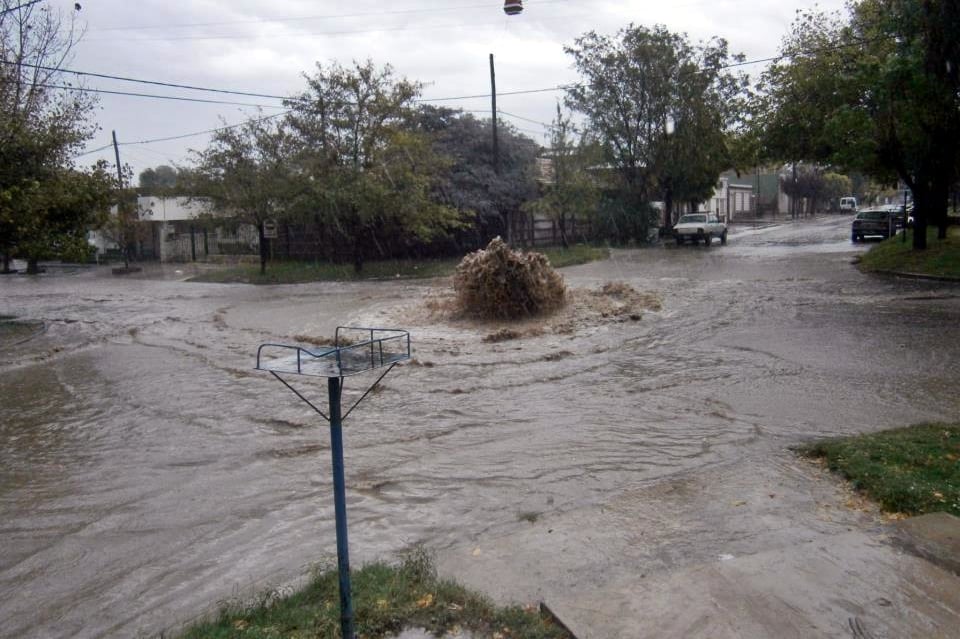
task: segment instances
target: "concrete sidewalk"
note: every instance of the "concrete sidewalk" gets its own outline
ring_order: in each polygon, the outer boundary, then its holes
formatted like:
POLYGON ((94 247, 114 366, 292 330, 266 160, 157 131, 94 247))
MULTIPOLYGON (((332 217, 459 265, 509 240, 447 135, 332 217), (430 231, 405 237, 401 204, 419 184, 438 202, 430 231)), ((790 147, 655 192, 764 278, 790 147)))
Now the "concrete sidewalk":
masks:
POLYGON ((534 523, 444 552, 440 558, 440 571, 503 602, 545 601, 579 639, 806 637, 960 637, 960 578, 944 563, 934 564, 910 548, 925 547, 928 555, 957 553, 957 519, 947 516, 904 522, 889 521, 820 467, 785 451, 765 459, 744 460, 671 478, 622 493, 603 503, 561 513, 546 513, 534 523), (934 537, 934 543, 916 543, 934 537))

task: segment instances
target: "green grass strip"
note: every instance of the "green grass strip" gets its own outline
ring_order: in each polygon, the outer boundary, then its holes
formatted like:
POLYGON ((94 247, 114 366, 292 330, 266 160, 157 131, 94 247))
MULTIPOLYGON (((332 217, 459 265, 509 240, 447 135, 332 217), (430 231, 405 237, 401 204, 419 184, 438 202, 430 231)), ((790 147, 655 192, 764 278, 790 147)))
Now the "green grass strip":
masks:
MULTIPOLYGON (((356 636, 371 639, 394 636, 406 628, 423 628, 438 636, 465 630, 482 637, 501 636, 513 639, 570 639, 570 635, 535 611, 516 607, 497 607, 484 597, 450 581, 439 579, 431 561, 424 551, 416 549, 397 566, 376 562, 351 573, 356 636)), ((333 569, 317 574, 304 590, 285 596, 264 595, 258 603, 224 608, 216 620, 191 627, 182 635, 182 639, 333 639, 341 637, 337 571, 333 569)))
POLYGON ((912 514, 922 514, 941 511, 960 516, 960 424, 923 424, 857 436, 820 441, 802 449, 802 453, 812 457, 823 458, 830 469, 841 474, 879 503, 885 511, 912 514))
MULTIPOLYGON (((268 263, 265 275, 260 274, 258 265, 244 265, 220 269, 191 278, 192 282, 270 284, 286 284, 323 281, 340 281, 429 278, 449 276, 453 274, 460 260, 455 258, 440 260, 390 260, 365 262, 362 271, 357 273, 351 264, 334 264, 323 262, 284 261, 268 263)), ((558 248, 536 249, 546 255, 554 267, 559 268, 609 258, 609 249, 577 244, 567 249, 558 248)))
POLYGON ((912 250, 912 230, 908 230, 906 243, 900 234, 875 246, 861 258, 860 268, 866 271, 890 271, 920 274, 939 277, 960 278, 960 227, 952 226, 948 228, 947 239, 937 240, 937 228, 928 228, 927 249, 922 251, 912 250))

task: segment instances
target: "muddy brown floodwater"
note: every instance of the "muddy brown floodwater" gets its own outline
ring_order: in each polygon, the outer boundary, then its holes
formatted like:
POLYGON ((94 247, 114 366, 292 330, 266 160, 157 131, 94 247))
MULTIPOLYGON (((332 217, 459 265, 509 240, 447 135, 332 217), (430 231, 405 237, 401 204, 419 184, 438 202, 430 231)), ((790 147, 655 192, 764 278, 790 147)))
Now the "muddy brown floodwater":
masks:
MULTIPOLYGON (((0 278, 0 312, 40 327, 3 343, 0 358, 0 637, 128 637, 174 630, 223 601, 295 582, 334 551, 328 435, 316 416, 270 377, 251 370, 258 343, 330 335, 338 323, 410 328, 417 362, 394 371, 344 424, 351 549, 355 562, 386 556, 420 541, 437 552, 530 527, 532 520, 581 511, 619 494, 639 494, 660 480, 718 469, 747 458, 781 455, 786 446, 816 437, 960 416, 956 386, 960 356, 960 286, 865 276, 849 264, 862 247, 849 244, 845 218, 733 232, 727 246, 615 250, 610 260, 564 270, 568 285, 586 292, 616 280, 661 301, 636 317, 597 313, 543 326, 519 340, 484 342, 500 326, 447 322, 425 311, 425 301, 448 281, 395 281, 262 287, 187 283, 182 267, 149 268, 143 277, 120 279, 99 268, 0 278)), ((650 567, 668 567, 712 552, 702 530, 681 546, 650 546, 650 567)), ((590 543, 587 523, 569 539, 572 548, 590 543)), ((306 381, 300 388, 325 402, 324 385, 306 381)), ((346 390, 357 394, 370 379, 350 378, 346 390)))

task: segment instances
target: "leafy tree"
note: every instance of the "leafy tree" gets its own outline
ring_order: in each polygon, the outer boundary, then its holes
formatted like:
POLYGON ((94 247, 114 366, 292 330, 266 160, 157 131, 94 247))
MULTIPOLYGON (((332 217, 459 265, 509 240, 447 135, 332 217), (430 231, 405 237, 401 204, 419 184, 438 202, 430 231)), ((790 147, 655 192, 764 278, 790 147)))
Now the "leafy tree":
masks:
POLYGON ((818 211, 821 203, 838 198, 850 192, 851 181, 847 176, 825 171, 817 166, 799 165, 788 175, 780 177, 780 183, 782 190, 794 200, 803 203, 803 214, 812 215, 818 211))
MULTIPOLYGON (((612 37, 587 32, 566 49, 585 81, 568 89, 567 105, 586 115, 593 131, 604 147, 607 163, 618 177, 620 198, 617 208, 641 212, 649 210, 648 203, 662 193, 670 209, 674 200, 702 200, 711 192, 721 171, 732 163, 724 135, 736 112, 729 107, 744 81, 722 70, 730 60, 726 43, 721 40, 698 46, 692 45, 685 35, 672 33, 662 26, 650 28, 631 25, 612 37)), ((645 239, 647 228, 654 221, 642 213, 635 224, 637 239, 645 239)))
POLYGON ((825 171, 822 175, 825 200, 831 202, 830 210, 835 210, 839 203, 839 198, 849 195, 853 192, 853 181, 849 176, 830 171, 825 171))
POLYGON ((141 212, 138 205, 137 194, 131 189, 126 187, 132 176, 132 170, 129 165, 123 165, 121 172, 121 176, 117 176, 120 181, 119 187, 115 189, 114 202, 116 207, 108 215, 104 216, 100 225, 100 231, 104 237, 118 246, 124 261, 124 268, 129 269, 131 257, 135 255, 137 244, 149 237, 151 230, 149 223, 146 219, 141 219, 141 212))
POLYGON ((558 221, 562 246, 568 248, 567 221, 579 213, 581 217, 591 217, 595 215, 599 204, 600 188, 595 176, 588 170, 600 161, 596 145, 586 138, 581 138, 579 145, 573 138, 575 131, 569 116, 564 116, 558 103, 556 117, 550 131, 550 148, 548 152, 551 169, 550 181, 544 185, 541 198, 529 202, 526 207, 530 212, 544 214, 558 221))
POLYGON ((960 46, 955 35, 960 31, 960 5, 952 0, 860 0, 849 5, 847 16, 808 12, 799 15, 781 48, 782 59, 764 73, 758 120, 770 155, 828 163, 866 173, 881 183, 891 183, 897 176, 911 189, 916 203, 914 249, 925 249, 927 221, 938 222, 945 236, 948 190, 960 174, 960 147, 943 141, 960 139, 960 83, 957 69, 960 62, 960 46))
POLYGON ((283 218, 288 215, 291 188, 290 139, 284 126, 270 118, 259 117, 249 119, 240 126, 220 128, 213 136, 207 148, 195 153, 196 167, 181 176, 194 196, 207 198, 216 214, 255 226, 259 236, 261 274, 265 273, 270 248, 264 235, 264 222, 271 219, 283 218))
POLYGON ((28 261, 28 273, 38 273, 38 260, 52 255, 66 259, 85 260, 89 255, 90 246, 87 241, 87 231, 104 223, 106 219, 106 212, 115 192, 114 183, 106 163, 102 161, 87 171, 62 169, 51 172, 28 188, 21 189, 16 199, 17 205, 31 212, 18 220, 18 236, 17 253, 28 261))
POLYGON ((744 57, 729 55, 726 40, 720 38, 695 48, 683 37, 676 46, 678 53, 675 85, 667 123, 667 135, 659 147, 656 164, 657 186, 665 204, 664 227, 669 227, 675 221, 673 202, 689 202, 694 208, 713 193, 720 173, 741 163, 743 135, 734 136, 734 127, 740 123, 746 108, 743 96, 747 80, 745 76, 731 74, 724 71, 733 62, 741 61, 744 57))
POLYGON ((492 235, 504 235, 510 242, 511 220, 524 203, 537 197, 536 159, 540 150, 534 141, 521 134, 508 123, 498 123, 499 171, 493 166, 492 123, 490 119, 480 119, 458 110, 424 105, 412 117, 411 126, 430 137, 435 152, 449 159, 449 168, 439 176, 435 196, 442 202, 473 218, 474 248, 483 248, 492 235))
POLYGON ((138 179, 140 194, 162 196, 176 193, 179 182, 179 173, 176 168, 166 165, 160 165, 155 168, 148 168, 140 172, 138 179))
POLYGON ((95 103, 87 94, 56 87, 65 85, 59 70, 69 57, 77 40, 72 14, 66 16, 44 4, 0 0, 0 246, 6 271, 11 256, 22 256, 28 260, 28 272, 38 272, 37 261, 44 257, 67 256, 74 253, 102 203, 101 195, 111 187, 112 182, 101 164, 83 172, 71 167, 71 159, 91 136, 95 127, 89 121, 95 103), (87 212, 77 207, 92 206, 87 212))
POLYGON ((404 236, 428 240, 460 225, 460 215, 456 210, 432 200, 433 178, 442 163, 432 155, 430 147, 414 132, 404 131, 421 88, 418 83, 394 78, 391 66, 378 68, 369 60, 348 68, 335 64, 325 66, 318 64, 315 74, 307 77, 308 89, 288 104, 292 110, 287 119, 293 135, 298 188, 292 200, 295 210, 312 215, 334 230, 350 245, 355 269, 361 271, 368 244, 376 241, 377 230, 387 227, 404 236))

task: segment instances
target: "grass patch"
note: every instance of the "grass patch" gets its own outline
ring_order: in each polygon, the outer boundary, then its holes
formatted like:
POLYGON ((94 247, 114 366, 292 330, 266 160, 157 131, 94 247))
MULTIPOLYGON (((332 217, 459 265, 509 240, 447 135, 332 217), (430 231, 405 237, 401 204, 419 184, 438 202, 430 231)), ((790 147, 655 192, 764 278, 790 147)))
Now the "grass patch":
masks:
POLYGON ((928 248, 924 251, 912 251, 912 230, 907 230, 907 241, 903 242, 902 236, 895 236, 875 246, 861 258, 860 268, 865 271, 891 271, 923 274, 932 276, 960 278, 960 226, 950 226, 946 240, 937 240, 937 228, 928 228, 928 248))
POLYGON ((943 511, 960 517, 960 423, 940 424, 924 424, 863 435, 821 441, 801 449, 801 453, 811 457, 824 459, 830 469, 841 474, 878 503, 887 511, 911 514, 920 514, 943 511))
POLYGON ((457 260, 390 260, 366 262, 360 274, 356 272, 351 264, 334 264, 323 262, 309 262, 289 261, 268 263, 265 274, 261 275, 259 265, 242 265, 209 272, 190 278, 194 282, 269 284, 287 284, 320 281, 347 281, 356 280, 410 278, 426 278, 450 275, 456 267, 457 260))
MULTIPOLYGON (((392 636, 406 628, 421 627, 438 636, 464 629, 483 637, 500 636, 515 639, 569 639, 571 635, 534 611, 518 607, 496 607, 487 599, 453 582, 439 579, 431 561, 422 549, 416 549, 397 566, 380 563, 368 565, 352 573, 352 585, 356 636, 371 639, 392 636)), ((285 596, 266 595, 253 606, 224 609, 217 620, 192 626, 180 639, 277 639, 340 638, 338 581, 335 569, 317 575, 304 590, 285 596)))
POLYGON ((598 247, 581 244, 577 244, 566 249, 560 248, 540 248, 536 250, 545 254, 554 268, 559 268, 576 265, 607 259, 610 255, 609 249, 605 247, 598 247))
MULTIPOLYGON (((357 274, 351 264, 333 264, 325 262, 311 262, 289 261, 268 263, 265 275, 261 275, 259 265, 239 265, 212 271, 189 278, 191 282, 268 284, 288 284, 321 281, 342 281, 392 279, 413 279, 452 276, 459 262, 459 258, 437 260, 391 260, 366 262, 361 272, 357 274)), ((537 249, 546 255, 555 268, 609 258, 609 249, 577 244, 567 249, 557 248, 537 249)))

